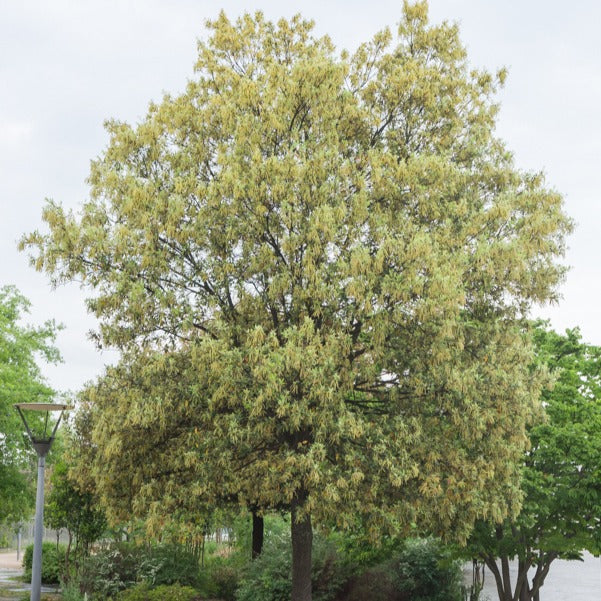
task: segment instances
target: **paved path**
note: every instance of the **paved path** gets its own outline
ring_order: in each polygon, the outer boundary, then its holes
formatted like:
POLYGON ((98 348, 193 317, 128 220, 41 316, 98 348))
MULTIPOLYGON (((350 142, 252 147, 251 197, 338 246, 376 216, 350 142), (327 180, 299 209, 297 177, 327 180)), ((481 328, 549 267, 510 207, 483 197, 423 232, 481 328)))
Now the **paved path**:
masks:
POLYGON ((23 591, 24 584, 14 579, 20 576, 23 572, 21 561, 17 561, 16 552, 9 553, 0 553, 0 601, 13 601, 19 597, 18 591, 23 591))
MULTIPOLYGON (((17 560, 16 552, 2 552, 0 555, 0 601, 14 601, 22 597, 24 593, 30 590, 30 585, 17 579, 23 574, 23 569, 21 560, 17 560)), ((42 592, 54 592, 56 587, 42 587, 42 592)))
POLYGON ((18 570, 22 572, 22 561, 23 551, 21 554, 21 559, 17 561, 17 554, 15 550, 10 552, 0 552, 0 569, 7 569, 18 570))
MULTIPOLYGON (((541 601, 601 601, 601 559, 595 557, 588 553, 584 553, 584 562, 574 561, 555 560, 551 566, 549 573, 542 588, 540 594, 541 601)), ((492 601, 498 601, 494 577, 487 568, 483 598, 492 601)), ((515 582, 515 566, 511 566, 512 582, 515 582)))

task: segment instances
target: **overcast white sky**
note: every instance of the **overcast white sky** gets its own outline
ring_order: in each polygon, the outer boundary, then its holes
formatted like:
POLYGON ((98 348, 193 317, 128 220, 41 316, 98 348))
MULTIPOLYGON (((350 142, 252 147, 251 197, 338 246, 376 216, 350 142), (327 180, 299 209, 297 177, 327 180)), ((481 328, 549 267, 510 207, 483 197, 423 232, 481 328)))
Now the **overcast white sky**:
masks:
MULTIPOLYGON (((339 48, 352 49, 386 26, 395 27, 401 14, 400 0, 306 0, 300 4, 271 0, 210 2, 205 0, 0 0, 0 284, 14 284, 34 303, 30 323, 54 318, 66 325, 57 342, 65 361, 61 366, 43 368, 51 384, 59 390, 75 390, 98 374, 113 355, 97 352, 85 334, 96 325, 84 309, 84 294, 73 284, 52 292, 45 277, 28 266, 27 257, 15 249, 20 235, 41 226, 41 207, 46 196, 75 209, 86 197, 89 161, 103 151, 107 140, 101 123, 108 118, 135 121, 142 117, 150 100, 160 100, 163 91, 178 93, 192 75, 197 38, 205 36, 204 21, 224 9, 230 17, 261 8, 273 20, 299 12, 315 20, 318 33, 328 33, 339 48)), ((509 80, 499 98, 502 107, 497 131, 514 152, 519 167, 545 171, 549 185, 564 194, 567 212, 578 222, 565 262, 573 267, 562 290, 564 299, 558 307, 540 309, 537 314, 550 317, 557 330, 579 325, 587 342, 601 344, 601 319, 598 308, 601 291, 601 268, 598 256, 600 211, 598 180, 601 163, 601 53, 599 46, 601 3, 591 0, 575 0, 570 4, 556 0, 430 0, 430 19, 458 21, 473 65, 494 70, 503 65, 509 67, 509 80)))

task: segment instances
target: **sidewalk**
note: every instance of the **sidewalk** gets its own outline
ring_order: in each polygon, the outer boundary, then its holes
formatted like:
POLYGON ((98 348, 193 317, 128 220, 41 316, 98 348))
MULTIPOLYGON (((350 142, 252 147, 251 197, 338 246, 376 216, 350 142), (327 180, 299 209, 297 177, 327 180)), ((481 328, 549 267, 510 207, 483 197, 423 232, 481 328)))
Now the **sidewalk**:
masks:
POLYGON ((17 570, 22 571, 22 566, 23 550, 21 553, 21 559, 17 561, 17 555, 16 551, 10 551, 8 552, 0 552, 0 569, 6 569, 17 570))
POLYGON ((15 550, 10 552, 0 552, 0 601, 13 601, 17 598, 15 595, 20 592, 22 593, 28 590, 24 583, 19 582, 18 578, 23 572, 21 561, 17 561, 15 550))

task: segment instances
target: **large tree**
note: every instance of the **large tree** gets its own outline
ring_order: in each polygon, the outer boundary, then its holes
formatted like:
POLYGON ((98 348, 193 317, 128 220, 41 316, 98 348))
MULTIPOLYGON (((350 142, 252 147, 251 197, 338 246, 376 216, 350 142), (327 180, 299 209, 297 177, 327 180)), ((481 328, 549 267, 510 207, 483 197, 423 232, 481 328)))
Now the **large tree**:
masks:
POLYGON ((22 319, 29 309, 29 303, 13 286, 0 287, 0 521, 18 521, 28 514, 33 504, 31 481, 28 471, 32 445, 24 438, 24 427, 12 404, 23 402, 41 402, 50 400, 55 393, 44 381, 38 364, 40 360, 55 362, 60 359, 57 349, 53 345, 57 328, 52 320, 39 327, 28 326, 22 323, 22 319))
POLYGON ((585 549, 597 554, 601 552, 601 376, 601 348, 583 343, 578 329, 569 330, 563 335, 555 333, 543 324, 539 324, 535 332, 537 360, 547 366, 556 377, 556 386, 543 392, 541 399, 546 418, 529 429, 530 447, 524 456, 522 475, 524 502, 519 516, 499 524, 478 523, 468 546, 469 552, 488 566, 494 576, 500 601, 539 601, 541 589, 555 559, 580 559, 585 549), (513 559, 517 562, 516 576, 512 583, 509 561, 513 559))
MULTIPOLYGON (((35 232, 22 240, 38 269, 47 271, 55 282, 78 279, 93 292, 87 304, 100 320, 99 341, 146 359, 155 352, 186 353, 198 383, 187 394, 202 417, 202 429, 188 431, 188 462, 214 457, 235 497, 266 507, 284 507, 292 512, 293 601, 310 600, 310 554, 313 521, 335 521, 342 527, 363 514, 371 531, 416 523, 465 537, 477 517, 500 519, 520 501, 515 470, 527 440, 525 429, 541 385, 541 373, 529 370, 530 350, 522 323, 532 303, 553 299, 563 271, 557 265, 570 224, 562 211, 561 195, 545 188, 541 175, 518 172, 508 151, 493 133, 497 108, 491 97, 506 75, 470 70, 455 25, 429 26, 426 3, 405 4, 396 43, 387 29, 352 54, 337 54, 329 39, 312 36, 312 24, 298 17, 272 24, 259 13, 230 22, 223 13, 209 27, 213 34, 200 45, 195 77, 182 95, 152 105, 145 119, 134 127, 114 120, 107 124, 111 142, 92 166, 90 198, 76 216, 51 200, 43 211, 50 233, 35 232)), ((119 420, 144 428, 156 411, 170 425, 163 398, 129 400, 124 393, 118 416, 103 413, 95 438, 106 463, 119 453, 119 420)), ((138 478, 131 482, 139 499, 153 489, 135 466, 138 478)), ((192 490, 202 498, 203 482, 192 490)))

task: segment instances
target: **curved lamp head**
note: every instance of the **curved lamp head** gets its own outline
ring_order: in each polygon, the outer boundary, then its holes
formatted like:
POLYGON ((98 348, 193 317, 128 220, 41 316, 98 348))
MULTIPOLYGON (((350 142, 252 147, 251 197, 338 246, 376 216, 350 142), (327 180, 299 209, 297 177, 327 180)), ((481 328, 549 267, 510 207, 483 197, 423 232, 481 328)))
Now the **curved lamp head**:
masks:
POLYGON ((65 404, 41 403, 19 403, 14 405, 19 413, 34 447, 38 455, 41 457, 45 456, 49 451, 64 413, 64 411, 72 409, 72 407, 65 404), (34 434, 24 415, 23 411, 33 411, 45 413, 43 431, 39 434, 34 434), (60 412, 60 413, 52 431, 49 431, 49 418, 50 412, 60 412))

